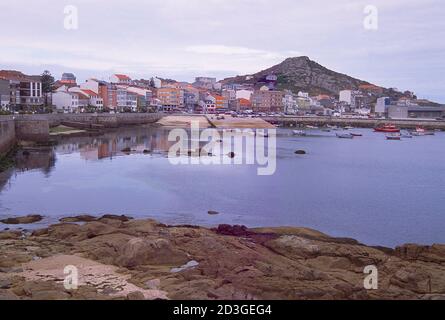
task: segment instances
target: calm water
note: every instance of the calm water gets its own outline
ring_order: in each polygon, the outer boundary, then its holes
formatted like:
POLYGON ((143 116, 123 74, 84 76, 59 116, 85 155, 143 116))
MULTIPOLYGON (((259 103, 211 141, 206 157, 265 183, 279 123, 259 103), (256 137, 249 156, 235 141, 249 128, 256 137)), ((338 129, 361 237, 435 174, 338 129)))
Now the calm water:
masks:
POLYGON ((278 153, 276 174, 269 176, 258 176, 256 165, 231 165, 207 166, 202 165, 172 166, 163 152, 168 148, 165 129, 147 128, 125 129, 99 137, 62 138, 56 147, 34 152, 27 156, 19 155, 17 167, 5 175, 0 183, 0 217, 36 213, 48 216, 43 223, 54 222, 60 217, 84 213, 97 214, 112 213, 127 214, 136 217, 151 217, 166 223, 210 225, 225 223, 253 226, 305 226, 336 236, 351 237, 368 244, 392 246, 408 242, 423 243, 445 243, 445 133, 399 141, 386 141, 384 135, 367 130, 359 130, 364 136, 352 140, 335 138, 334 133, 312 132, 318 136, 293 137, 290 130, 279 130, 277 139, 278 153), (128 146, 138 151, 128 156, 119 151, 128 146), (304 149, 309 153, 303 156, 294 154, 295 149, 304 149), (220 211, 219 215, 209 216, 207 210, 220 211), (151 155, 142 154, 143 149, 154 150, 151 155))

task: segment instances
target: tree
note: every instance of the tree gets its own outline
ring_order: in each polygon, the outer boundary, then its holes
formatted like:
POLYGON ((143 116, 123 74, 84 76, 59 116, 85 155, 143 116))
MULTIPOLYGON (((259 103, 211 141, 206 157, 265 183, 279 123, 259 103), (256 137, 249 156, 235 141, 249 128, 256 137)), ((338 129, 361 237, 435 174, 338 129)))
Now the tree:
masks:
POLYGON ((47 106, 48 106, 48 95, 53 92, 55 79, 54 78, 48 70, 46 70, 42 73, 41 77, 42 87, 42 91, 44 95, 44 105, 47 106))

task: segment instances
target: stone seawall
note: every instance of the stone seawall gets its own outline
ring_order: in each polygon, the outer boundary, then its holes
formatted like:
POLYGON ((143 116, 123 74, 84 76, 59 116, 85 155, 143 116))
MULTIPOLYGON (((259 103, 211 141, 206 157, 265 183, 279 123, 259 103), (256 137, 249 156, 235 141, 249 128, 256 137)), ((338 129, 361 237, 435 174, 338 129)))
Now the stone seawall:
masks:
POLYGON ((15 132, 17 140, 42 141, 47 141, 49 138, 49 121, 43 117, 39 118, 33 117, 28 118, 21 118, 15 119, 15 132))
POLYGON ((0 119, 0 156, 1 156, 9 151, 11 147, 15 144, 16 139, 15 128, 14 120, 13 120, 12 116, 1 116, 0 119))
POLYGON ((77 124, 83 128, 115 128, 130 125, 137 125, 153 123, 161 119, 164 115, 159 113, 145 114, 130 113, 126 114, 53 114, 31 115, 0 116, 0 154, 6 153, 14 144, 16 140, 45 141, 49 139, 49 132, 50 128, 64 123, 68 123, 74 126, 77 124))

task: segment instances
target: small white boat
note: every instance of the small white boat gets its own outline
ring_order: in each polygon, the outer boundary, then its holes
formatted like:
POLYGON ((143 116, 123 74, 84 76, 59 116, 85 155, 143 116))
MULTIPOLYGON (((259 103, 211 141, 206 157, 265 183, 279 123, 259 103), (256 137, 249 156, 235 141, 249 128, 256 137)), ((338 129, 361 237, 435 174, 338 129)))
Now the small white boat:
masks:
POLYGON ((346 139, 351 139, 355 137, 352 134, 348 133, 338 133, 335 135, 339 138, 346 139))
POLYGON ((404 132, 401 132, 401 137, 404 138, 413 138, 413 136, 410 132, 406 131, 402 131, 404 132))
POLYGON ((306 128, 311 129, 318 129, 318 127, 309 125, 306 125, 306 128))
POLYGON ((351 126, 347 126, 343 128, 346 130, 354 129, 355 128, 351 126))
POLYGON ((306 132, 302 130, 293 130, 293 135, 306 136, 306 132))
POLYGON ((360 137, 364 135, 361 133, 353 132, 349 133, 353 136, 355 136, 360 137))

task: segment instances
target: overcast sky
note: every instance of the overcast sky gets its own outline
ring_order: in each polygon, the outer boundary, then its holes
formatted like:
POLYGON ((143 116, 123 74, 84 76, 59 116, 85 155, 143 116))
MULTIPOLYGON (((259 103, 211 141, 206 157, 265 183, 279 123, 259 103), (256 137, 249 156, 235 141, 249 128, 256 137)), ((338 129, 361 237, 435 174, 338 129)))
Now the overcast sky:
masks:
POLYGON ((157 76, 189 81, 200 75, 214 76, 219 79, 233 75, 253 73, 279 63, 287 57, 305 55, 331 69, 383 86, 412 90, 422 97, 445 103, 445 7, 442 0, 259 0, 69 0, 0 0, 0 69, 18 69, 27 73, 40 73, 47 68, 59 79, 62 72, 74 72, 80 81, 92 76, 106 80, 114 72, 128 73, 132 78, 157 76), (378 10, 378 30, 368 30, 363 27, 364 9, 368 5, 374 5, 378 10), (78 10, 78 30, 64 29, 65 5, 74 5, 78 10))

